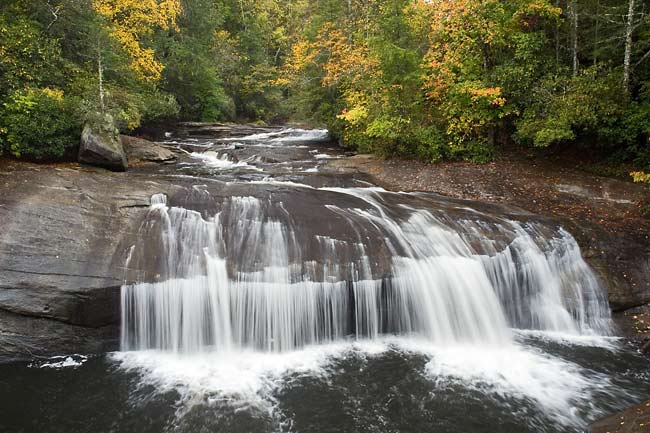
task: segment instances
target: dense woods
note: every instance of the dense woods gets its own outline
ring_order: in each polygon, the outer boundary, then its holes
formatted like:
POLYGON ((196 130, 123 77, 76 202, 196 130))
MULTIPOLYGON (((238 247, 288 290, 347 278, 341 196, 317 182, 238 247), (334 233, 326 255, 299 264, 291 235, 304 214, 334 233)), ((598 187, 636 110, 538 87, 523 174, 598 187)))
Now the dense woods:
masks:
POLYGON ((431 161, 446 159, 487 162, 503 143, 535 147, 570 146, 583 152, 603 154, 608 160, 631 162, 638 168, 637 181, 650 169, 650 2, 642 0, 346 0, 49 0, 45 1, 4 0, 0 12, 0 148, 5 154, 38 159, 64 156, 77 144, 82 123, 103 111, 111 114, 121 130, 134 130, 147 121, 166 120, 301 122, 328 126, 344 145, 384 155, 407 155, 431 161))

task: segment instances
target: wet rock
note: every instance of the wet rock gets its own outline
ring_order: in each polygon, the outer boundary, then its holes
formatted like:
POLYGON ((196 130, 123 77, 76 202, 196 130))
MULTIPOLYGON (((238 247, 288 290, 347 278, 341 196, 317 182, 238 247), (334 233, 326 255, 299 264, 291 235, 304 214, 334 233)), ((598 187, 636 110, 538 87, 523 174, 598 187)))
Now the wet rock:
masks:
POLYGON ((647 432, 650 426, 650 400, 649 400, 619 413, 615 414, 591 424, 587 429, 587 433, 643 433, 647 432))
POLYGON ((223 137, 227 136, 234 137, 238 137, 262 133, 278 132, 284 128, 276 126, 261 127, 257 125, 246 125, 238 124, 216 123, 188 122, 183 122, 176 125, 176 133, 181 136, 196 136, 223 137))
POLYGON ((118 174, 73 164, 54 167, 13 162, 0 168, 0 359, 71 353, 99 350, 112 338, 119 321, 119 304, 120 288, 124 281, 125 252, 135 236, 140 220, 149 207, 151 195, 172 188, 141 175, 118 174))
POLYGON ((151 162, 168 162, 176 160, 176 155, 170 150, 153 142, 140 138, 123 135, 121 135, 120 138, 122 145, 130 163, 146 161, 151 162))
POLYGON ((650 353, 650 304, 633 308, 621 312, 614 312, 613 317, 614 321, 622 336, 623 336, 637 346, 640 352, 649 355, 650 353))
POLYGON ((119 132, 115 126, 111 115, 101 115, 85 124, 82 132, 80 149, 78 158, 79 162, 102 167, 115 171, 124 171, 128 168, 127 157, 119 138, 119 132))
POLYGON ((383 160, 371 155, 358 155, 348 158, 328 161, 326 169, 339 173, 361 173, 372 176, 372 182, 391 190, 433 192, 451 197, 501 203, 519 207, 536 214, 548 216, 563 225, 577 240, 589 265, 595 270, 606 287, 610 304, 614 311, 622 311, 650 302, 650 219, 643 217, 643 203, 650 202, 650 190, 647 186, 619 180, 594 176, 578 170, 575 163, 541 158, 530 159, 511 150, 487 165, 455 162, 432 164, 412 160, 396 159, 383 160))
POLYGON ((0 315, 0 363, 25 360, 43 356, 47 357, 60 354, 94 354, 117 350, 119 346, 119 324, 113 324, 95 328, 76 326, 44 318, 24 316, 3 311, 0 315))

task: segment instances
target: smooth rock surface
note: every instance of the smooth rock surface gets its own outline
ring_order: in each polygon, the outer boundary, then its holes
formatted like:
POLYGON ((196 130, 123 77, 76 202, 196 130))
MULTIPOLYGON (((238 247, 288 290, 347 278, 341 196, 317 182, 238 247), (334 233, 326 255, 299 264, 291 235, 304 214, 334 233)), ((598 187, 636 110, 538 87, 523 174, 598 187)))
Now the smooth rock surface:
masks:
POLYGON ((129 163, 142 162, 167 162, 176 160, 177 156, 170 150, 153 142, 141 138, 123 135, 120 135, 120 139, 125 152, 126 152, 129 163))
POLYGON ((650 188, 646 185, 590 175, 567 163, 513 153, 500 156, 489 164, 450 162, 431 164, 418 161, 399 159, 384 160, 371 155, 361 155, 328 161, 329 167, 341 173, 357 172, 373 176, 376 183, 390 190, 435 192, 449 197, 499 203, 520 207, 535 214, 551 217, 563 224, 579 243, 585 258, 607 287, 610 304, 614 311, 620 311, 650 303, 650 218, 644 217, 641 210, 650 203, 650 188))
POLYGON ((112 341, 114 349, 116 331, 119 320, 119 291, 124 280, 125 246, 138 230, 139 222, 149 205, 151 195, 169 188, 144 176, 131 176, 72 164, 53 166, 8 162, 0 167, 0 290, 0 359, 102 350, 112 341))

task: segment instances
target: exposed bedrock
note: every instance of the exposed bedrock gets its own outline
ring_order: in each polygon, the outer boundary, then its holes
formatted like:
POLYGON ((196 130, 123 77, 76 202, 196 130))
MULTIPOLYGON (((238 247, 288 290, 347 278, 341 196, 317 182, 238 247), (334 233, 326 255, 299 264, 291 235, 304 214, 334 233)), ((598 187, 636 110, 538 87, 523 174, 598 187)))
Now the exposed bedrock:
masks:
POLYGON ((145 177, 129 177, 99 169, 80 167, 75 164, 52 167, 18 163, 6 163, 0 171, 0 359, 82 351, 104 350, 106 341, 114 340, 119 319, 119 289, 124 280, 124 258, 120 243, 133 236, 144 211, 149 205, 150 196, 160 191, 161 185, 145 177))
MULTIPOLYGON (((346 215, 339 209, 367 210, 370 204, 352 195, 268 182, 229 182, 179 176, 174 166, 160 165, 137 167, 126 173, 115 173, 100 169, 72 164, 52 166, 5 162, 0 167, 0 361, 68 353, 91 353, 117 349, 118 340, 120 286, 126 282, 165 279, 156 247, 143 248, 143 242, 156 246, 155 229, 148 235, 141 223, 151 220, 151 196, 164 192, 170 205, 194 211, 201 218, 209 218, 221 211, 225 222, 231 211, 228 204, 231 197, 255 197, 264 206, 263 213, 273 220, 280 220, 294 228, 295 239, 287 238, 300 247, 300 257, 294 257, 296 263, 319 262, 330 240, 347 241, 350 249, 337 247, 341 262, 354 261, 358 239, 368 239, 365 250, 371 260, 372 276, 390 275, 392 252, 386 250, 386 243, 372 241, 384 235, 370 225, 354 224, 354 216, 346 215), (129 252, 135 252, 128 270, 124 267, 129 252)), ((487 227, 497 227, 503 218, 536 222, 551 236, 562 224, 575 235, 583 248, 583 253, 611 288, 610 301, 615 308, 624 308, 648 299, 648 289, 621 279, 620 274, 631 275, 637 281, 650 281, 647 245, 639 239, 616 236, 588 225, 557 223, 558 219, 540 217, 517 208, 441 197, 432 211, 452 227, 457 220, 471 219, 480 214, 487 227)), ((415 194, 402 197, 403 202, 393 210, 429 206, 415 194)), ((501 247, 510 241, 508 232, 494 230, 482 234, 501 247)), ((230 272, 234 274, 233 263, 250 263, 250 271, 254 271, 255 257, 230 257, 230 272)), ((466 231, 466 240, 480 252, 481 239, 472 239, 471 231, 466 231)), ((343 268, 338 271, 342 278, 352 278, 352 269, 343 268)), ((321 270, 309 276, 315 280, 328 278, 321 270)), ((227 231, 226 238, 235 234, 227 231)))

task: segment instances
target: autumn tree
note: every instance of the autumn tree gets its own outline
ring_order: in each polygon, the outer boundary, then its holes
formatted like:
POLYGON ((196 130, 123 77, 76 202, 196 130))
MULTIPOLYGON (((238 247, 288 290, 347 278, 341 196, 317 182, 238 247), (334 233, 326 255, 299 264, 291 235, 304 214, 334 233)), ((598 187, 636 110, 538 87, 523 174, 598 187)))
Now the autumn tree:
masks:
POLYGON ((177 29, 176 20, 181 11, 181 6, 179 0, 93 0, 93 8, 111 23, 111 35, 120 42, 122 46, 131 58, 131 67, 143 80, 159 81, 164 65, 156 59, 154 49, 144 46, 143 40, 151 36, 155 28, 166 30, 172 30, 177 29))

